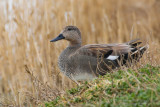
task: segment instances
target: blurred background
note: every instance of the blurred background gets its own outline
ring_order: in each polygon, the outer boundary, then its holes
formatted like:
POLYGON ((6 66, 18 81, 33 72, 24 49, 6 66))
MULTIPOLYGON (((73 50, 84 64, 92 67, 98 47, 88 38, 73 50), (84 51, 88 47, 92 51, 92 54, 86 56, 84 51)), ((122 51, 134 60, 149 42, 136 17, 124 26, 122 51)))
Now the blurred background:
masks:
POLYGON ((66 25, 76 25, 81 31, 82 35, 83 45, 99 43, 103 44, 120 42, 118 43, 126 42, 132 39, 140 38, 149 44, 150 47, 144 56, 142 60, 144 64, 160 65, 159 56, 160 58, 160 0, 0 0, 0 106, 5 106, 9 105, 18 106, 25 106, 41 104, 45 101, 51 101, 58 95, 64 92, 65 90, 75 86, 76 84, 71 81, 60 72, 57 65, 58 56, 67 45, 67 41, 62 41, 54 43, 50 43, 51 39, 57 36, 66 25))

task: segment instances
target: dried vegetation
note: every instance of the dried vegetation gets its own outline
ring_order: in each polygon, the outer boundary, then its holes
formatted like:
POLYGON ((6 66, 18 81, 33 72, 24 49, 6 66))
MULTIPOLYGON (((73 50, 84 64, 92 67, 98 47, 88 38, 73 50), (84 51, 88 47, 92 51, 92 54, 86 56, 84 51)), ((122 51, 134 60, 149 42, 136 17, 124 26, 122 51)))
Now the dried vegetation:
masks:
POLYGON ((57 59, 60 53, 66 46, 67 42, 63 41, 55 43, 50 43, 49 40, 58 35, 64 26, 69 25, 75 25, 79 27, 82 33, 83 44, 106 43, 125 42, 135 38, 140 38, 147 42, 150 47, 147 53, 146 53, 138 66, 142 66, 148 64, 155 66, 160 64, 159 56, 160 58, 160 0, 126 0, 128 1, 120 0, 53 0, 2 0, 0 2, 0 73, 0 105, 11 105, 15 106, 30 105, 36 105, 42 103, 45 101, 50 101, 60 94, 64 92, 65 89, 75 86, 75 84, 59 72, 57 65, 57 59))

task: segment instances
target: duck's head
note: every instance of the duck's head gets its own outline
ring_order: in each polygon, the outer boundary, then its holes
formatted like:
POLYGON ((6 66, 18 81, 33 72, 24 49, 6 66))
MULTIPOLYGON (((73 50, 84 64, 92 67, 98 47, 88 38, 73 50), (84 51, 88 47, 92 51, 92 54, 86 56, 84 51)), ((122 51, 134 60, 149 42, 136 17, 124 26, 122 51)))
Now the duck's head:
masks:
POLYGON ((79 29, 75 26, 66 26, 63 30, 59 35, 60 36, 58 36, 50 41, 51 42, 53 42, 64 39, 69 41, 70 42, 70 46, 71 45, 81 44, 81 33, 79 29))

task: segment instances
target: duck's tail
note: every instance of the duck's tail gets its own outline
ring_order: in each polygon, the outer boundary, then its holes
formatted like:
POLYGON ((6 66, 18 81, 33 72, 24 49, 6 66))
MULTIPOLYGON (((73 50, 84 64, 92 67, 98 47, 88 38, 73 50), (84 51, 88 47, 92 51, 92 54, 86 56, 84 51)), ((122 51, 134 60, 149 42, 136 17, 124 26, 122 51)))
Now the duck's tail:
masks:
POLYGON ((135 39, 133 40, 132 40, 126 43, 128 45, 132 45, 130 46, 135 47, 143 43, 142 42, 140 39, 135 39))
POLYGON ((118 59, 120 60, 117 62, 121 62, 118 64, 130 66, 133 62, 138 62, 143 55, 145 51, 150 47, 148 46, 150 45, 146 44, 139 39, 134 39, 136 40, 132 40, 124 44, 130 45, 131 51, 128 53, 121 55, 118 59))
POLYGON ((143 54, 149 47, 149 45, 148 44, 144 44, 144 42, 143 42, 139 39, 136 39, 132 40, 126 43, 132 47, 130 48, 133 48, 132 52, 134 52, 131 54, 134 54, 138 52, 142 53, 143 54))
POLYGON ((136 40, 132 40, 127 43, 127 44, 131 46, 132 49, 130 55, 131 59, 133 59, 139 61, 139 60, 147 49, 150 47, 148 46, 150 45, 146 44, 139 39, 134 39, 136 40))

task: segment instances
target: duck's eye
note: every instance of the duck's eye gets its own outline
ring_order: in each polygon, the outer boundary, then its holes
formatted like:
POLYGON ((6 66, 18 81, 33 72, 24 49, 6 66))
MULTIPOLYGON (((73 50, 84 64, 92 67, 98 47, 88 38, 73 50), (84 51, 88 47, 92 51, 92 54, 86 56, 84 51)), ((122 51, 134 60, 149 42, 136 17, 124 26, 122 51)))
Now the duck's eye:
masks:
POLYGON ((68 27, 68 31, 71 31, 73 29, 69 28, 68 27))

